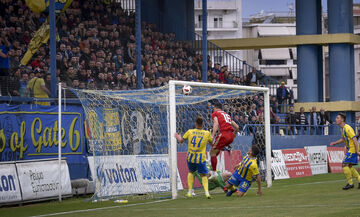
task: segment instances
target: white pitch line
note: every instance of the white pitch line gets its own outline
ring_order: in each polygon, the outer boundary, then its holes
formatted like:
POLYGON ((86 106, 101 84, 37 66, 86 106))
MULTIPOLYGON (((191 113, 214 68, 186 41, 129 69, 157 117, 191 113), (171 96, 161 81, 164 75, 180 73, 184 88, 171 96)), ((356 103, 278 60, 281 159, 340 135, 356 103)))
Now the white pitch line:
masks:
MULTIPOLYGON (((167 210, 165 211, 172 210, 209 210, 230 209, 252 209, 267 208, 271 209, 276 208, 301 208, 326 207, 330 207, 339 206, 344 208, 345 204, 309 204, 307 205, 283 205, 279 206, 275 205, 253 206, 237 206, 217 207, 180 207, 167 207, 166 209, 162 208, 148 208, 145 210, 150 211, 162 211, 167 210)), ((346 206, 358 206, 358 204, 346 204, 346 206)), ((143 209, 134 209, 131 211, 143 211, 143 209)))
MULTIPOLYGON (((311 204, 307 205, 283 205, 279 206, 275 205, 253 206, 238 206, 216 207, 179 207, 175 208, 167 207, 165 210, 169 211, 170 210, 186 210, 184 209, 191 210, 206 210, 233 209, 256 209, 263 208, 267 209, 280 208, 297 208, 328 207, 341 206, 341 207, 345 206, 345 204, 311 204)), ((102 210, 117 208, 128 207, 132 207, 140 205, 144 205, 158 203, 173 200, 171 199, 167 199, 165 200, 148 202, 144 203, 140 203, 134 204, 114 206, 98 208, 71 211, 39 215, 30 217, 42 217, 53 216, 71 214, 85 212, 97 211, 102 210)), ((164 209, 165 208, 148 208, 145 210, 152 211, 164 211, 164 209)), ((356 206, 359 204, 346 204, 347 207, 348 206, 356 206)), ((135 209, 132 211, 143 211, 143 209, 135 209)))
POLYGON ((42 217, 53 216, 71 214, 78 213, 95 211, 111 209, 118 208, 126 207, 130 207, 140 205, 145 205, 150 204, 159 203, 172 200, 173 199, 164 199, 166 200, 153 201, 149 202, 139 203, 124 205, 111 206, 107 207, 103 207, 88 209, 78 210, 62 212, 46 214, 39 215, 33 216, 29 216, 32 217, 42 217))
MULTIPOLYGON (((126 207, 131 207, 140 205, 144 205, 157 203, 164 202, 172 200, 173 199, 164 199, 166 200, 153 201, 149 202, 132 204, 124 205, 120 205, 114 206, 104 207, 89 209, 78 210, 63 212, 47 214, 32 216, 29 217, 42 217, 53 216, 69 214, 94 211, 110 209, 126 207)), ((317 184, 321 184, 335 182, 340 182, 345 180, 343 179, 339 180, 336 180, 317 182, 308 183, 296 184, 281 186, 284 187, 299 186, 317 184)), ((281 208, 284 206, 267 206, 241 207, 238 206, 234 207, 220 207, 223 208, 246 208, 250 209, 257 208, 281 208)), ((297 208, 318 207, 334 206, 332 205, 318 204, 320 205, 295 205, 290 207, 297 208)), ((205 208, 186 208, 187 209, 195 209, 193 210, 200 209, 216 209, 212 207, 207 207, 205 208)), ((167 207, 168 211, 170 209, 176 210, 180 209, 180 210, 185 208, 168 208, 167 207)), ((159 209, 149 209, 152 210, 161 210, 159 209)), ((255 189, 254 186, 253 188, 249 188, 251 189, 255 189)), ((215 208, 219 210, 219 207, 215 208)), ((357 204, 352 204, 355 205, 359 205, 357 204)), ((290 206, 285 206, 288 207, 290 206)))
POLYGON ((328 181, 312 182, 306 183, 296 184, 292 184, 283 186, 281 187, 285 187, 300 186, 306 185, 321 184, 327 183, 340 182, 346 182, 346 180, 344 179, 340 179, 342 180, 332 180, 328 181))

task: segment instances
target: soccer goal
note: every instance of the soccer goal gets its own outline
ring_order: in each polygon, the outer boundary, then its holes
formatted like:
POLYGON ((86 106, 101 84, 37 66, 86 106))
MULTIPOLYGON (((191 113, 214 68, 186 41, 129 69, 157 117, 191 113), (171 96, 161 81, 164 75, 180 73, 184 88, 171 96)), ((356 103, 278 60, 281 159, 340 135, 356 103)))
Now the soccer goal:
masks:
POLYGON ((205 121, 205 129, 210 130, 212 125, 211 116, 212 111, 211 104, 216 101, 220 101, 224 106, 224 111, 228 112, 234 120, 243 123, 238 117, 242 118, 245 122, 240 126, 240 130, 232 145, 233 150, 241 150, 243 156, 257 137, 256 143, 262 146, 264 151, 263 155, 267 157, 263 165, 267 175, 267 185, 271 187, 271 161, 269 95, 268 88, 180 81, 170 81, 168 85, 162 87, 150 89, 121 91, 85 90, 73 90, 79 98, 83 106, 86 117, 86 125, 90 156, 89 163, 95 185, 94 199, 115 197, 125 195, 148 195, 152 197, 166 193, 173 198, 177 198, 178 191, 183 188, 182 184, 180 174, 178 168, 186 168, 186 162, 177 157, 182 152, 186 152, 187 144, 178 144, 174 136, 175 132, 182 135, 189 129, 194 128, 194 121, 196 116, 202 116, 205 121), (255 102, 263 108, 255 120, 247 120, 248 113, 255 102), (192 87, 192 93, 183 94, 184 84, 192 87))

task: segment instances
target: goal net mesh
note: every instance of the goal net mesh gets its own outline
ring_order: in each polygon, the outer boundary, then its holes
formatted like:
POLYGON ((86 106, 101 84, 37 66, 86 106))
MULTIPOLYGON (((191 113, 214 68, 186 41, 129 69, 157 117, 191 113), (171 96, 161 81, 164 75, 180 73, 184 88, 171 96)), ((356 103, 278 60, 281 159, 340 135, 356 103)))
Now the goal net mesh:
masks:
MULTIPOLYGON (((169 119, 169 85, 157 88, 140 90, 118 91, 88 90, 73 89, 83 105, 86 117, 86 126, 89 150, 89 164, 95 184, 95 193, 93 198, 106 198, 124 195, 134 195, 143 194, 153 196, 163 192, 170 192, 169 148, 170 140, 169 119)), ((234 89, 224 89, 192 86, 192 94, 186 95, 182 94, 182 86, 176 86, 176 132, 182 135, 189 129, 193 129, 196 116, 202 116, 205 121, 204 129, 211 130, 212 126, 211 114, 213 102, 218 101, 223 104, 223 110, 229 114, 240 127, 238 135, 231 146, 233 150, 240 150, 243 156, 254 141, 265 151, 263 107, 263 93, 255 91, 249 91, 234 89)), ((178 144, 177 152, 187 152, 187 144, 178 144)), ((179 173, 178 174, 178 189, 182 189, 179 173)), ((179 162, 178 167, 186 167, 186 162, 179 162)))

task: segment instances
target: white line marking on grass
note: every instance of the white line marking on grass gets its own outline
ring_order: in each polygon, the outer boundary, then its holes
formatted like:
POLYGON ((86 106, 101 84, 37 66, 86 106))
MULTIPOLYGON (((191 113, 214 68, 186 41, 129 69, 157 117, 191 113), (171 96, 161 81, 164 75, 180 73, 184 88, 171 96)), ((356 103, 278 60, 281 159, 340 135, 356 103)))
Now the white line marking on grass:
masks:
MULTIPOLYGON (((292 208, 306 208, 327 207, 335 207, 354 206, 358 206, 358 204, 335 204, 337 205, 331 204, 310 204, 308 205, 274 205, 254 206, 242 206, 212 207, 167 207, 166 209, 162 208, 148 208, 145 210, 150 211, 155 211, 182 210, 209 210, 230 209, 253 209, 266 208, 270 209, 277 208, 287 208, 285 209, 292 208)), ((133 211, 143 211, 143 209, 133 209, 133 211)))
POLYGON ((122 205, 103 207, 89 209, 77 210, 62 212, 46 214, 41 215, 31 216, 29 217, 42 217, 53 216, 71 214, 78 213, 95 211, 111 209, 118 208, 127 207, 131 207, 139 205, 143 205, 159 203, 172 200, 173 199, 164 199, 166 200, 153 201, 149 202, 130 204, 126 205, 122 205))
POLYGON ((295 184, 285 185, 281 187, 285 187, 300 186, 306 185, 321 184, 327 183, 340 182, 346 182, 346 180, 344 179, 340 179, 342 180, 335 180, 327 181, 313 182, 305 183, 295 184))

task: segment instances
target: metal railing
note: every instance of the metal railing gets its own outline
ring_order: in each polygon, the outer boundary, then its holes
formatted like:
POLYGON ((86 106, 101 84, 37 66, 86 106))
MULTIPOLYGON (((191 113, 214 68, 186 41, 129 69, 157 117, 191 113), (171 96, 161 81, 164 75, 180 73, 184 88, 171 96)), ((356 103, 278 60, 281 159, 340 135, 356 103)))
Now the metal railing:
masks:
MULTIPOLYGON (((271 135, 310 135, 314 136, 325 135, 340 135, 340 130, 339 126, 335 124, 319 125, 301 125, 279 124, 271 124, 270 129, 271 127, 271 135)), ((239 134, 246 136, 251 136, 262 129, 263 129, 264 125, 262 124, 244 124, 240 126, 239 134)), ((349 124, 357 133, 360 129, 360 123, 351 123, 349 124)))
MULTIPOLYGON (((238 76, 244 80, 245 83, 246 79, 246 75, 253 71, 256 68, 248 64, 234 55, 218 46, 212 42, 208 41, 208 55, 212 63, 213 64, 217 63, 223 66, 228 66, 228 71, 234 75, 234 76, 238 76)), ((260 78, 257 85, 261 86, 270 87, 270 95, 276 95, 276 89, 280 86, 280 82, 268 76, 257 70, 260 75, 260 78)), ((201 43, 202 39, 202 36, 194 32, 195 37, 191 44, 193 49, 195 50, 197 54, 202 54, 202 47, 201 43)))
POLYGON ((124 11, 129 13, 130 12, 135 12, 135 0, 117 0, 114 2, 119 3, 120 3, 122 8, 124 11))

